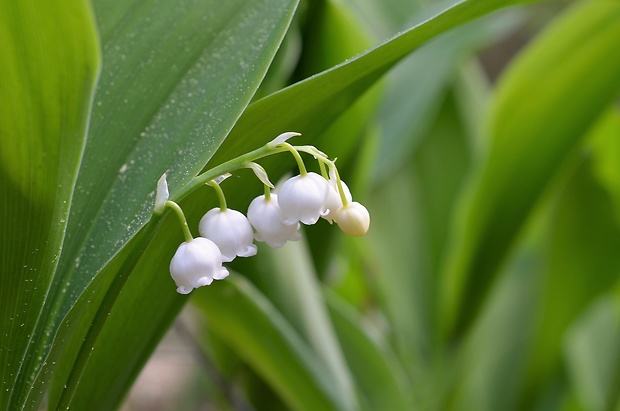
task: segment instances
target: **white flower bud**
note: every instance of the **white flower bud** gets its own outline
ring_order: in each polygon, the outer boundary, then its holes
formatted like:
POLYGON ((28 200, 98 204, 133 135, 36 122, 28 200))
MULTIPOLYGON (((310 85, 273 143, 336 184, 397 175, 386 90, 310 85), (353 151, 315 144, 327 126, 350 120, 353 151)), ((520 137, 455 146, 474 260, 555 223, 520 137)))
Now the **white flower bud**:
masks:
POLYGON ((156 196, 154 210, 154 214, 160 214, 165 210, 166 202, 169 198, 169 191, 165 172, 158 181, 157 186, 156 196))
MULTIPOLYGON (((336 180, 334 175, 329 177, 331 177, 329 182, 330 188, 327 198, 325 202, 325 207, 328 211, 328 213, 322 217, 327 220, 331 224, 333 221, 337 212, 342 206, 342 200, 338 189, 336 180)), ((352 202, 352 196, 350 191, 347 185, 341 180, 342 187, 346 198, 348 202, 352 202)))
POLYGON ((219 208, 213 208, 204 215, 199 224, 199 231, 202 236, 211 240, 218 246, 222 254, 222 260, 225 262, 231 262, 236 256, 243 257, 247 257, 255 255, 257 251, 257 247, 253 244, 254 234, 251 226, 247 218, 241 213, 235 210, 227 209, 223 211, 219 208))
POLYGON ((334 219, 344 233, 351 235, 356 236, 362 236, 368 231, 370 223, 370 218, 369 213, 364 206, 357 202, 352 202, 342 207, 337 212, 334 219))
POLYGON ((311 172, 304 175, 299 175, 291 178, 284 182, 278 193, 278 202, 282 212, 281 222, 287 225, 293 225, 300 221, 308 225, 315 224, 320 217, 326 213, 325 206, 325 201, 328 195, 330 189, 329 184, 323 177, 315 173, 311 172))
POLYGON ((299 223, 290 225, 286 225, 281 222, 282 213, 278 201, 278 196, 272 193, 268 201, 264 194, 254 199, 250 204, 248 210, 248 219, 256 231, 254 236, 257 241, 265 242, 270 246, 274 248, 280 248, 288 241, 295 241, 301 238, 299 231, 299 223))
POLYGON ((195 288, 212 284, 212 280, 221 280, 229 275, 228 270, 222 266, 222 256, 220 251, 216 244, 205 238, 199 237, 190 241, 182 243, 178 248, 170 263, 170 273, 177 286, 177 292, 181 294, 188 294, 195 288))

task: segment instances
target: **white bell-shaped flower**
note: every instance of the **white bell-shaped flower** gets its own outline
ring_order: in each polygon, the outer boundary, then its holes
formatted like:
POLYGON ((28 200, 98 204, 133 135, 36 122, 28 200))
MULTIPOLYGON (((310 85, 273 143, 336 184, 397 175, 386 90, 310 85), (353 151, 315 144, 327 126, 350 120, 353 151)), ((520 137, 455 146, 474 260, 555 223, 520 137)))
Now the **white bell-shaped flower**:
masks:
POLYGON ((325 202, 330 190, 329 183, 321 176, 313 172, 302 175, 298 175, 285 181, 278 192, 278 202, 282 211, 281 222, 287 225, 293 225, 299 222, 309 225, 316 223, 320 217, 326 213, 325 202))
POLYGON ((282 212, 278 202, 278 196, 275 194, 271 194, 269 200, 262 195, 254 199, 250 204, 248 210, 248 220, 256 231, 254 236, 257 241, 265 242, 270 246, 274 248, 280 248, 288 241, 295 241, 300 239, 301 235, 299 231, 299 223, 288 225, 281 223, 282 212))
MULTIPOLYGON (((343 205, 341 197, 338 188, 335 176, 332 175, 329 182, 330 189, 327 198, 325 202, 325 207, 328 211, 326 215, 321 216, 331 224, 333 221, 337 212, 343 205)), ((348 187, 345 182, 341 180, 341 184, 346 198, 348 202, 352 202, 352 196, 350 191, 348 187)))
POLYGON ((370 218, 369 213, 364 206, 357 202, 351 202, 342 207, 337 211, 334 219, 344 233, 351 235, 356 236, 362 236, 368 231, 370 224, 370 218))
POLYGON ((215 243, 205 238, 199 237, 189 241, 182 243, 178 248, 170 263, 170 273, 177 286, 177 292, 181 294, 189 294, 194 288, 209 285, 215 280, 223 279, 229 275, 228 270, 222 266, 222 255, 219 249, 215 243))
POLYGON ((228 209, 222 211, 220 208, 213 208, 206 213, 199 222, 199 231, 202 236, 211 240, 218 246, 221 251, 223 262, 231 262, 236 256, 245 257, 249 257, 255 255, 257 251, 257 247, 253 244, 254 234, 251 226, 247 218, 239 211, 228 209))

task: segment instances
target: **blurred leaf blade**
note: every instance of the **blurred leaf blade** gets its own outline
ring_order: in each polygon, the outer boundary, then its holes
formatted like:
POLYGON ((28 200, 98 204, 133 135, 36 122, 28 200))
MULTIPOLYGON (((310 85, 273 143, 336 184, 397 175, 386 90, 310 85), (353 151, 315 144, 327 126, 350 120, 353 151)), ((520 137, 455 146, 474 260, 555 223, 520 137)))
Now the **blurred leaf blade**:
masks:
POLYGON ((570 379, 575 389, 577 398, 583 409, 598 411, 618 409, 618 378, 620 374, 620 353, 617 348, 620 344, 620 310, 617 295, 607 295, 594 303, 569 329, 564 340, 564 357, 567 364, 570 379))
POLYGON ((467 337, 457 357, 456 375, 453 379, 454 385, 452 403, 450 409, 466 411, 468 410, 491 411, 499 409, 514 410, 519 409, 528 356, 532 348, 532 338, 535 328, 535 319, 539 308, 538 301, 544 263, 539 251, 539 241, 535 235, 527 237, 527 243, 512 256, 504 271, 502 276, 492 291, 488 300, 467 337))
POLYGON ((463 222, 455 231, 453 248, 447 263, 445 285, 442 291, 443 304, 442 327, 444 335, 449 338, 462 333, 479 308, 521 224, 557 168, 574 148, 586 130, 619 93, 620 83, 617 73, 620 69, 620 55, 615 52, 620 39, 620 6, 617 2, 597 1, 576 5, 527 51, 504 78, 497 95, 488 130, 493 139, 488 162, 463 205, 460 216, 463 222), (530 95, 542 96, 532 103, 530 95), (521 167, 526 158, 529 166, 521 167), (579 94, 579 99, 572 98, 572 94, 579 94))
POLYGON ((380 299, 380 305, 390 324, 390 333, 400 358, 410 377, 422 385, 433 355, 436 330, 435 308, 438 283, 437 272, 449 229, 449 219, 463 179, 470 165, 470 151, 453 93, 448 93, 431 130, 423 136, 414 155, 410 155, 407 166, 401 168, 382 184, 374 187, 367 203, 373 219, 372 227, 365 239, 367 249, 363 258, 372 278, 371 283, 380 299))
POLYGON ((339 344, 325 304, 318 278, 306 241, 301 240, 296 242, 289 242, 280 249, 274 251, 267 249, 261 250, 270 261, 269 278, 266 286, 273 289, 270 293, 270 299, 273 303, 313 351, 329 373, 340 396, 350 410, 357 408, 352 377, 344 359, 342 349, 339 344))
POLYGON ((423 208, 417 174, 410 168, 396 175, 386 184, 379 186, 368 201, 368 208, 373 220, 373 225, 366 237, 365 247, 366 265, 370 266, 371 286, 377 288, 381 306, 390 323, 390 338, 400 359, 412 380, 424 370, 432 347, 433 311, 432 279, 429 275, 432 262, 430 244, 426 242, 421 234, 425 232, 427 222, 422 218, 423 208), (384 204, 392 204, 389 208, 384 204))
POLYGON ((356 318, 354 309, 348 306, 335 293, 327 291, 326 296, 329 312, 349 366, 356 379, 359 395, 367 400, 366 407, 370 410, 408 410, 413 409, 414 400, 409 389, 409 382, 394 353, 390 352, 386 342, 381 346, 373 340, 364 329, 360 321, 356 318))
POLYGON ((547 257, 546 279, 541 293, 542 301, 533 347, 528 363, 528 371, 525 401, 531 401, 547 385, 549 380, 560 371, 562 343, 569 327, 575 322, 586 308, 617 282, 620 260, 617 250, 620 245, 620 227, 616 221, 612 201, 593 175, 592 161, 588 160, 578 166, 555 202, 545 250, 547 257))
POLYGON ((421 16, 412 28, 390 39, 378 46, 341 64, 255 102, 244 112, 226 140, 209 164, 217 164, 249 148, 268 142, 275 136, 286 130, 295 130, 309 137, 315 136, 321 132, 356 99, 382 75, 405 56, 430 39, 446 31, 499 9, 523 2, 518 0, 500 1, 463 0, 456 2, 441 2, 435 5, 427 15, 421 16), (251 133, 255 138, 250 142, 242 137, 251 133), (280 112, 288 112, 288 117, 281 116, 280 112))
POLYGON ((89 2, 76 0, 68 2, 52 1, 43 3, 34 1, 4 2, 0 3, 0 72, 2 76, 0 88, 0 184, 3 192, 0 202, 0 226, 3 238, 0 244, 1 277, 0 298, 0 381, 0 409, 35 408, 27 405, 28 397, 42 398, 45 386, 33 388, 32 381, 44 362, 32 352, 31 337, 45 312, 44 303, 49 286, 54 277, 58 258, 64 239, 71 198, 86 136, 89 110, 100 63, 99 46, 89 2))
POLYGON ((281 315, 258 290, 240 276, 234 274, 230 280, 217 285, 218 289, 211 289, 209 294, 194 301, 206 313, 208 326, 225 341, 269 381, 291 407, 296 410, 337 409, 347 409, 322 367, 309 349, 281 315))
POLYGON ((504 35, 513 28, 516 15, 502 14, 479 20, 470 24, 466 24, 427 43, 414 54, 406 59, 391 72, 390 85, 379 114, 382 139, 379 143, 376 165, 374 171, 374 184, 385 182, 408 161, 424 137, 430 130, 438 116, 443 102, 455 75, 462 64, 484 45, 504 35))
POLYGON ((614 203, 616 213, 616 217, 620 222, 620 174, 617 165, 620 161, 620 142, 617 137, 620 133, 620 108, 614 106, 604 116, 592 132, 593 137, 593 141, 591 142, 592 150, 594 174, 609 193, 614 203))

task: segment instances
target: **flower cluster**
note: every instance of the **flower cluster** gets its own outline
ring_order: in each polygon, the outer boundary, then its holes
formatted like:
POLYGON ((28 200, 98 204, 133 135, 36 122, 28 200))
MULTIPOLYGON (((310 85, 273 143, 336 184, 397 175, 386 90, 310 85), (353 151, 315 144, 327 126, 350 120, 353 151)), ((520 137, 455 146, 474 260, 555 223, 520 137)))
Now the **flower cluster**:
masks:
MULTIPOLYGON (((155 205, 155 213, 160 215, 167 206, 176 212, 183 227, 186 241, 179 246, 170 264, 170 273, 177 286, 177 293, 188 294, 195 288, 211 284, 215 280, 225 279, 229 274, 223 263, 232 261, 237 257, 249 257, 257 254, 257 248, 253 241, 264 242, 275 249, 281 247, 287 242, 301 239, 300 224, 313 225, 321 218, 336 224, 347 234, 357 236, 364 235, 369 228, 370 218, 367 209, 358 202, 353 202, 349 188, 339 177, 334 161, 329 160, 326 155, 311 146, 294 147, 285 141, 299 133, 284 133, 268 144, 257 154, 256 158, 289 150, 294 155, 301 173, 285 181, 276 193, 263 168, 252 161, 244 162, 242 166, 252 169, 265 186, 265 193, 255 198, 250 204, 246 216, 240 212, 228 208, 220 183, 231 174, 227 173, 207 182, 217 193, 220 205, 208 211, 201 219, 199 225, 200 237, 193 238, 181 209, 175 202, 168 200, 169 194, 165 173, 159 181, 155 205), (307 172, 300 155, 300 151, 311 153, 318 161, 323 175, 312 172, 307 172)), ((231 164, 231 170, 239 167, 239 161, 231 164)))

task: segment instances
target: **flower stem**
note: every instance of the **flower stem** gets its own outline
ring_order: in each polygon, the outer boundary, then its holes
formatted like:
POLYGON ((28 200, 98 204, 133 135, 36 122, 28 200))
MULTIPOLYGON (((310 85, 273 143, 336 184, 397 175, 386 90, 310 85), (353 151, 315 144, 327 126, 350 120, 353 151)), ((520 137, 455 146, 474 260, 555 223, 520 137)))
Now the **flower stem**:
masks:
MULTIPOLYGON (((247 153, 227 161, 197 176, 190 182, 186 185, 174 196, 176 201, 180 201, 186 197, 195 190, 209 181, 228 172, 240 169, 245 168, 248 162, 252 162, 279 153, 290 151, 287 147, 280 145, 274 146, 268 144, 247 153)), ((297 151, 306 152, 313 155, 322 154, 312 146, 291 146, 301 161, 301 158, 297 151)), ((301 163, 304 170, 303 160, 301 163)))
POLYGON ((218 183, 213 180, 210 180, 205 184, 209 185, 214 188, 218 197, 219 202, 220 206, 220 211, 222 211, 223 212, 227 210, 227 205, 224 193, 218 183))
POLYGON ((284 142, 279 144, 275 147, 282 147, 286 149, 291 152, 291 153, 294 157, 297 163, 300 173, 301 176, 306 176, 307 172, 305 165, 301 157, 301 156, 295 147, 290 144, 286 142, 284 142))
POLYGON ((174 210, 178 218, 181 225, 186 242, 192 241, 193 237, 190 230, 185 216, 182 210, 178 204, 173 201, 168 200, 164 205, 174 210))
POLYGON ((331 162, 330 167, 332 167, 334 171, 336 178, 336 182, 338 190, 343 206, 344 207, 346 207, 349 203, 345 195, 344 191, 337 167, 335 166, 335 162, 331 162))
POLYGON ((227 161, 195 177, 192 181, 182 188, 175 198, 178 202, 183 199, 199 187, 207 183, 208 181, 226 173, 245 167, 246 163, 278 153, 283 152, 288 150, 281 148, 279 149, 266 145, 257 149, 227 161))
POLYGON ((327 180, 329 180, 329 175, 326 169, 324 161, 320 161, 320 160, 318 161, 321 173, 322 176, 327 180))
POLYGON ((269 186, 265 185, 264 184, 264 189, 265 201, 269 201, 271 198, 271 188, 269 186))

